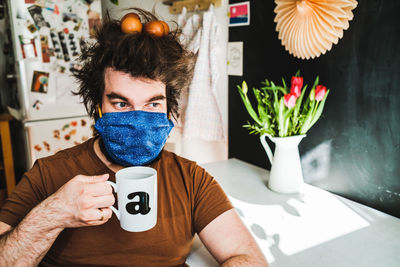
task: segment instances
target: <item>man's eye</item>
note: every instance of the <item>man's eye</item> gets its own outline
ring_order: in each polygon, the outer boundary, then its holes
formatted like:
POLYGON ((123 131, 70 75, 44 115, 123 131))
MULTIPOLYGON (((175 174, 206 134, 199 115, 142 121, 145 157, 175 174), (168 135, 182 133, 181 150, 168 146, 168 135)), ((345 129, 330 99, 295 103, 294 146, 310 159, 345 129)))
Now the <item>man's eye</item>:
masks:
POLYGON ((117 102, 113 104, 118 108, 122 108, 126 107, 127 104, 124 102, 117 102))
POLYGON ((160 103, 159 103, 153 102, 155 103, 149 103, 148 105, 152 108, 158 108, 160 105, 160 103))

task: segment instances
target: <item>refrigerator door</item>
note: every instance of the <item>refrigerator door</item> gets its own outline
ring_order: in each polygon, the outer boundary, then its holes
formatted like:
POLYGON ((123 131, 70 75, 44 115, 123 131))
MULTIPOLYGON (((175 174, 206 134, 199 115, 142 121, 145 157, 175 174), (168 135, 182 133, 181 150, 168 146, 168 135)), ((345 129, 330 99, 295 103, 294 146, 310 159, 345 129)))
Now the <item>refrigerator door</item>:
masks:
POLYGON ((9 0, 8 3, 17 77, 22 119, 24 121, 34 121, 87 115, 80 98, 72 93, 78 91, 78 86, 71 74, 72 70, 82 67, 76 61, 84 46, 93 41, 90 37, 94 32, 95 27, 101 22, 101 0, 95 0, 31 1, 23 0, 9 0))
POLYGON ((20 90, 19 95, 24 121, 33 121, 82 116, 86 116, 87 112, 79 96, 73 95, 72 91, 77 91, 78 85, 72 77, 71 75, 63 74, 52 72, 48 69, 48 66, 39 62, 28 62, 21 60, 17 63, 18 75, 18 82, 20 90), (49 73, 48 80, 48 88, 46 93, 34 92, 35 82, 42 73, 49 73))
POLYGON ((28 164, 27 169, 31 168, 36 159, 52 155, 59 151, 79 144, 87 140, 93 136, 93 122, 89 117, 85 116, 86 117, 77 117, 73 118, 52 120, 33 122, 25 123, 24 125, 27 138, 27 145, 28 147, 26 151, 29 151, 29 155, 27 160, 28 164))

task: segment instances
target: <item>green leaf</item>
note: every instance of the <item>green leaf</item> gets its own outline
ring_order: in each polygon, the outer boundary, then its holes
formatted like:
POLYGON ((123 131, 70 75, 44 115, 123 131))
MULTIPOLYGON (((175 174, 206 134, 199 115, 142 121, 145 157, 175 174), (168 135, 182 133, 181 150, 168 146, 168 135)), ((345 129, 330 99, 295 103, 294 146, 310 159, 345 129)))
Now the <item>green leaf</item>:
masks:
POLYGON ((304 120, 302 127, 300 129, 300 134, 304 134, 309 130, 311 122, 313 117, 312 116, 314 109, 315 105, 315 101, 313 101, 312 103, 311 101, 311 106, 304 120))
POLYGON ((319 76, 317 76, 312 88, 312 89, 316 89, 314 88, 318 85, 319 81, 319 76))
POLYGON ((319 105, 314 115, 313 114, 313 118, 310 124, 310 125, 309 129, 310 128, 314 125, 321 115, 324 108, 325 102, 327 98, 329 91, 328 89, 324 97, 319 104, 319 105))
POLYGON ((262 125, 261 121, 259 119, 257 114, 254 110, 246 94, 244 94, 239 85, 238 87, 239 90, 238 90, 244 104, 249 114, 253 119, 254 121, 260 125, 262 125))
POLYGON ((295 127, 297 126, 299 113, 302 101, 307 88, 307 86, 306 84, 302 90, 301 94, 298 99, 297 98, 296 104, 294 108, 293 115, 293 120, 292 118, 293 123, 293 127, 295 127))
POLYGON ((296 75, 295 73, 295 77, 299 77, 300 75, 300 70, 297 70, 296 75))
POLYGON ((259 117, 262 123, 262 126, 266 128, 270 127, 269 126, 269 122, 268 113, 263 104, 262 98, 260 94, 262 93, 258 90, 254 88, 253 87, 253 92, 256 98, 258 105, 258 111, 259 117))
POLYGON ((284 113, 285 107, 284 103, 284 99, 282 96, 279 101, 279 109, 277 115, 278 113, 278 122, 279 136, 283 137, 284 135, 284 118, 285 120, 284 113))
POLYGON ((284 79, 282 76, 282 81, 284 90, 284 94, 287 94, 287 87, 284 79))

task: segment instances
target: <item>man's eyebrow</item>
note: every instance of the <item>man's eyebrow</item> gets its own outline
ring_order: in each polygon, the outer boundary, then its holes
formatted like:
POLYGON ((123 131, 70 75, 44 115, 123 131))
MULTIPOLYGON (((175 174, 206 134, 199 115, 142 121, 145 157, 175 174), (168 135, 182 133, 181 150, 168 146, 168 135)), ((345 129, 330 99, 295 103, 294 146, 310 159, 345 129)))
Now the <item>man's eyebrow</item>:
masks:
POLYGON ((110 100, 113 99, 120 99, 124 101, 128 102, 128 99, 125 97, 116 93, 112 92, 106 95, 110 100))
POLYGON ((159 95, 157 95, 152 97, 148 100, 146 101, 149 102, 155 101, 159 100, 163 100, 166 99, 166 96, 165 96, 161 94, 159 95))

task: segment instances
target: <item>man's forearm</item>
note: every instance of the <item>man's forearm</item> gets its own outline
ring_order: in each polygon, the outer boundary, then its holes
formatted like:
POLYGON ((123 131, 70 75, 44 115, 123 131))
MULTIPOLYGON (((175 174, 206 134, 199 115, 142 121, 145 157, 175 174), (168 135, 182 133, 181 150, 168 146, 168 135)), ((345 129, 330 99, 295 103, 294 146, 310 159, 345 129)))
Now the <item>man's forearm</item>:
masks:
POLYGON ((52 215, 52 207, 48 198, 32 210, 21 222, 17 227, 1 236, 0 241, 0 261, 3 266, 37 266, 49 249, 59 234, 63 229, 58 226, 55 219, 52 215))
POLYGON ((260 259, 256 259, 248 255, 238 255, 233 257, 232 257, 225 261, 221 266, 222 267, 242 267, 246 266, 257 267, 268 267, 268 263, 266 262, 265 258, 260 259))

